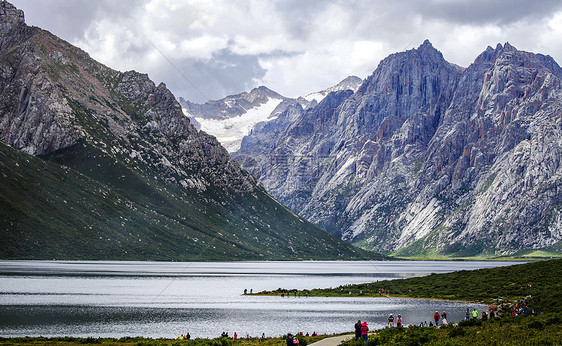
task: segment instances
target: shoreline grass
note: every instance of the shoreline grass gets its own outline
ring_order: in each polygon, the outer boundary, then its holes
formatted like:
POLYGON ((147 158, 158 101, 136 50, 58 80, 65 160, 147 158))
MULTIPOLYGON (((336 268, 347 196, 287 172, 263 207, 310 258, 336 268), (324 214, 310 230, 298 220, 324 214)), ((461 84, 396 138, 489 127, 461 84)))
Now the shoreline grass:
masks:
MULTIPOLYGON (((0 337, 0 345, 49 345, 53 346, 90 345, 104 345, 127 346, 133 345, 138 346, 163 345, 207 346, 230 346, 234 345, 241 346, 263 346, 284 345, 286 336, 279 337, 253 338, 239 338, 235 340, 231 338, 222 337, 214 338, 199 338, 188 340, 183 340, 167 338, 125 337, 118 338, 72 337, 16 337, 12 338, 6 337, 0 337)), ((326 335, 308 336, 297 336, 300 342, 299 346, 306 346, 314 342, 327 338, 342 335, 344 334, 324 334, 326 335)))
POLYGON ((552 312, 562 311, 562 258, 546 261, 532 262, 501 267, 472 270, 467 270, 402 279, 376 281, 371 283, 344 285, 328 289, 299 290, 283 288, 271 291, 258 292, 259 295, 281 295, 283 291, 289 296, 328 297, 386 297, 388 292, 388 297, 435 299, 490 304, 519 300, 530 295, 532 305, 537 311, 552 312))

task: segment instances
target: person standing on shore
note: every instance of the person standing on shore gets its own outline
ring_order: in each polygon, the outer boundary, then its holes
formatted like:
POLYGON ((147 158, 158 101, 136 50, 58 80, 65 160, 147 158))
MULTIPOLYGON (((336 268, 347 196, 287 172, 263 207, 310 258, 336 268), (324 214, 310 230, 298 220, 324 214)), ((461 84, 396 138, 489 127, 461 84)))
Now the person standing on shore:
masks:
POLYGON ((438 326, 439 324, 440 315, 439 314, 437 310, 434 315, 435 326, 438 326))
POLYGON ((391 313, 388 318, 388 326, 390 327, 394 327, 394 318, 392 313, 391 313))
POLYGON ((355 340, 358 341, 361 337, 361 320, 358 320, 354 327, 355 329, 355 340))
POLYGON ((398 314, 397 319, 397 327, 402 327, 402 318, 400 314, 398 314))
POLYGON ((441 315, 442 323, 444 325, 448 324, 446 311, 443 311, 441 315))
POLYGON ((368 341, 368 331, 369 329, 366 321, 365 320, 362 324, 361 331, 361 335, 365 343, 366 345, 368 341))
POLYGON ((289 333, 287 336, 286 343, 287 346, 293 346, 293 339, 292 334, 289 333))

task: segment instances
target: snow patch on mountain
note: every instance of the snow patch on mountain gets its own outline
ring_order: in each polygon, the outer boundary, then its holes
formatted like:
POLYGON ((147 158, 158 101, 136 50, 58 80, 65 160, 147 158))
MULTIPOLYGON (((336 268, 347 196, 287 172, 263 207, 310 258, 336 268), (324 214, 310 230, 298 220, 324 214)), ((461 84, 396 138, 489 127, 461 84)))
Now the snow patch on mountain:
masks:
POLYGON ((364 81, 360 78, 355 76, 349 76, 336 85, 321 91, 315 92, 308 95, 304 97, 307 101, 311 102, 315 101, 319 104, 329 93, 333 92, 345 90, 351 90, 354 92, 356 92, 362 83, 364 81))
MULTIPOLYGON (((239 150, 242 138, 250 133, 254 126, 259 122, 272 120, 276 118, 278 114, 273 114, 273 110, 284 100, 276 98, 269 98, 267 102, 248 110, 243 115, 225 119, 209 119, 193 117, 200 126, 200 130, 208 133, 216 137, 219 141, 229 152, 233 152, 239 150)), ((184 112, 189 117, 186 109, 184 112)))
POLYGON ((201 124, 199 123, 194 115, 190 113, 189 112, 186 108, 182 107, 182 111, 183 113, 190 121, 198 131, 201 130, 201 124))

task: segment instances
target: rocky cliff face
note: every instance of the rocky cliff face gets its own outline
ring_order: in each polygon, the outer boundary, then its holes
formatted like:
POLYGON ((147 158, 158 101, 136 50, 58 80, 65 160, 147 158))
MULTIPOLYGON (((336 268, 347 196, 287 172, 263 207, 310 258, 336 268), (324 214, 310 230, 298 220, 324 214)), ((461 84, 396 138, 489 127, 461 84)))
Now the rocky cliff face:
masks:
MULTIPOLYGON (((3 0, 0 9, 0 141, 27 154, 43 158, 64 168, 49 168, 49 177, 69 174, 73 179, 61 177, 61 196, 52 190, 53 180, 46 181, 26 202, 9 198, 22 187, 21 174, 14 175, 8 166, 2 166, 2 174, 13 183, 0 200, 2 216, 1 257, 20 258, 66 258, 71 250, 39 247, 36 232, 43 233, 42 239, 61 239, 81 250, 87 242, 91 248, 83 252, 93 258, 120 258, 150 259, 183 258, 296 258, 310 255, 317 258, 342 256, 358 254, 353 248, 336 246, 332 237, 294 215, 271 198, 250 174, 241 169, 214 137, 197 130, 183 113, 180 105, 163 83, 156 85, 144 73, 115 71, 100 64, 79 49, 43 30, 26 26, 22 12, 3 0), (85 196, 70 202, 60 197, 83 187, 85 196), (71 211, 75 206, 88 204, 78 218, 71 211), (151 239, 146 247, 139 246, 140 238, 151 239), (191 250, 204 249, 205 255, 196 256, 191 250), (317 244, 311 244, 309 232, 319 239, 317 244), (87 213, 89 208, 98 217, 91 219, 87 213), (110 200, 93 205, 90 200, 103 201, 106 197, 110 200), (135 227, 126 225, 135 219, 135 227), (74 237, 83 241, 72 243, 74 237), (112 238, 121 241, 107 243, 112 238), (24 249, 35 254, 23 253, 24 249)), ((30 158, 20 164, 21 157, 2 148, 2 152, 30 175, 40 164, 30 158)))
POLYGON ((274 121, 244 139, 240 151, 234 155, 281 201, 308 219, 332 233, 366 248, 408 255, 497 255, 553 246, 561 239, 561 185, 560 154, 562 98, 560 93, 561 69, 550 57, 518 51, 508 44, 486 49, 466 70, 449 63, 427 40, 417 49, 391 55, 383 61, 355 93, 332 93, 315 107, 304 110, 288 109, 274 121), (263 148, 257 145, 267 139, 263 148))

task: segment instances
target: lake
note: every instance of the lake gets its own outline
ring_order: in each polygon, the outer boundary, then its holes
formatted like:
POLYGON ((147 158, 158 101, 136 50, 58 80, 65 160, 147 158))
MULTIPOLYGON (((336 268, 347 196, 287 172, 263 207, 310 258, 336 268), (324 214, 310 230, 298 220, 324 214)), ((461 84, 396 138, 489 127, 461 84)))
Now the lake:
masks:
POLYGON ((0 337, 36 336, 115 337, 133 336, 173 338, 175 334, 190 333, 192 337, 214 338, 220 336, 221 332, 236 333, 241 337, 252 336, 278 336, 291 332, 337 333, 351 331, 357 319, 367 320, 371 329, 383 327, 389 314, 401 314, 406 325, 431 320, 435 311, 447 311, 449 321, 458 321, 464 318, 466 308, 477 308, 481 311, 485 306, 459 302, 389 298, 266 297, 243 295, 244 289, 255 292, 280 288, 312 289, 447 272, 510 265, 515 262, 411 261, 358 261, 250 262, 183 262, 11 261, 0 261, 0 337))

